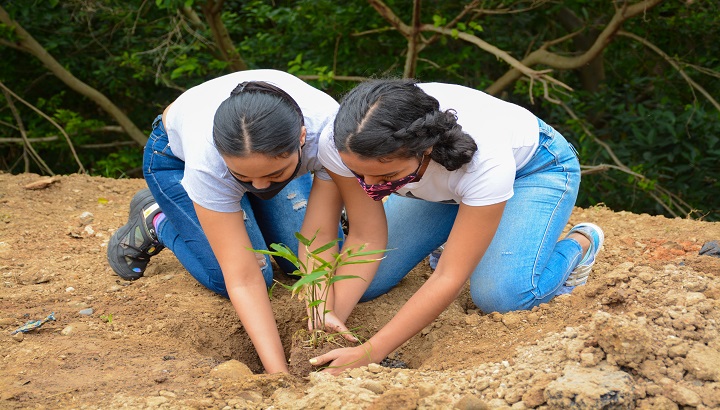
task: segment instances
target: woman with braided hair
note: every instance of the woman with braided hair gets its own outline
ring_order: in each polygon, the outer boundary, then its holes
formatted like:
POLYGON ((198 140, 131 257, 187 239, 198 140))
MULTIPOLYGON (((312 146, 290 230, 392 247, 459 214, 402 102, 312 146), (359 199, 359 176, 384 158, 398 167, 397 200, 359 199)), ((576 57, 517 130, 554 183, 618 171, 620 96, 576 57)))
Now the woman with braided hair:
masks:
POLYGON ((575 204, 580 182, 580 168, 575 150, 556 130, 522 107, 501 100, 474 89, 452 84, 420 83, 405 79, 380 79, 362 83, 344 96, 334 123, 334 135, 321 135, 319 158, 338 187, 345 204, 349 225, 345 247, 366 243, 369 249, 389 249, 382 261, 373 265, 350 265, 341 267, 337 274, 363 277, 334 283, 331 302, 327 307, 344 323, 358 301, 367 301, 386 293, 433 250, 445 243, 444 250, 434 273, 383 328, 360 346, 335 350, 311 360, 316 365, 330 365, 325 371, 336 374, 344 369, 378 362, 433 321, 458 295, 468 280, 473 301, 485 313, 529 309, 585 283, 605 237, 600 227, 588 222, 574 226, 564 238, 560 239, 575 204))
MULTIPOLYGON (((266 289, 272 282, 273 272, 269 257, 254 253, 250 249, 266 249, 269 243, 284 243, 297 251, 295 232, 300 231, 304 218, 313 213, 307 203, 317 202, 334 203, 333 211, 313 220, 327 222, 328 226, 312 226, 338 235, 341 206, 337 189, 317 159, 319 135, 324 131, 330 133, 338 104, 333 98, 289 74, 273 70, 249 70, 226 75, 200 84, 183 93, 155 119, 144 153, 143 172, 149 189, 140 190, 131 200, 128 223, 114 233, 108 245, 107 255, 110 266, 122 279, 135 280, 142 277, 151 257, 167 246, 196 280, 212 291, 229 298, 253 344, 267 373, 288 372, 288 367, 266 289)), ((292 273, 296 267, 281 259, 276 262, 285 272, 292 273)))

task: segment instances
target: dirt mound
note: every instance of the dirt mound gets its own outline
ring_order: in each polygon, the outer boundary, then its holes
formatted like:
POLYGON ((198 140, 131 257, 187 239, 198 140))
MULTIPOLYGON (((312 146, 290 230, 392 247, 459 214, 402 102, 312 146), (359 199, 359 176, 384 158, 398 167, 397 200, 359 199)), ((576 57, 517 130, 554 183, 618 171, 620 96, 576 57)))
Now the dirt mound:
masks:
MULTIPOLYGON (((142 408, 342 409, 530 408, 627 409, 720 408, 720 258, 698 254, 704 243, 720 239, 720 224, 610 211, 601 207, 575 210, 570 222, 590 221, 604 227, 607 241, 588 284, 530 311, 503 314, 478 312, 466 291, 435 322, 401 347, 391 359, 410 368, 374 365, 346 372, 337 378, 315 373, 307 379, 260 374, 261 365, 229 302, 198 285, 168 250, 155 257, 143 279, 126 283, 113 274, 105 259, 106 243, 114 230, 125 223, 130 199, 145 184, 142 179, 116 180, 78 175, 62 176, 42 183, 38 175, 0 176, 0 408, 142 408), (54 318, 32 332, 10 334, 28 321, 45 319, 54 311, 54 318)), ((424 261, 390 294, 358 306, 347 324, 368 336, 381 328, 431 273, 424 261)), ((291 333, 303 325, 304 309, 298 301, 279 288, 273 295, 273 305, 283 339, 288 347, 291 333)))

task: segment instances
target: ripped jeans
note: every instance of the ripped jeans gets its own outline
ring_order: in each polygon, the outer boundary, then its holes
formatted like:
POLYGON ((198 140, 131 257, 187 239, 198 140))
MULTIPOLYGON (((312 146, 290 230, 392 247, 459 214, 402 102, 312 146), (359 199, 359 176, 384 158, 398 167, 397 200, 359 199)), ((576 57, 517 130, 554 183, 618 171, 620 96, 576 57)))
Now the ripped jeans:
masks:
MULTIPOLYGON (((166 216, 157 229, 157 237, 166 247, 172 251, 181 263, 198 282, 215 293, 228 297, 221 268, 201 227, 192 201, 181 184, 184 174, 185 163, 173 154, 168 141, 168 137, 159 115, 153 124, 153 129, 144 151, 143 168, 144 177, 155 199, 166 216)), ((309 173, 295 179, 274 197, 268 200, 262 200, 252 195, 244 195, 240 202, 242 209, 245 214, 245 227, 254 249, 266 249, 269 243, 284 243, 297 253, 298 242, 294 234, 300 230, 305 214, 305 207, 294 209, 294 205, 299 201, 306 200, 310 193, 312 178, 309 173)), ((268 287, 272 284, 273 272, 269 257, 265 254, 266 264, 261 270, 268 287)), ((286 273, 294 272, 295 267, 284 259, 279 258, 275 260, 286 273)))

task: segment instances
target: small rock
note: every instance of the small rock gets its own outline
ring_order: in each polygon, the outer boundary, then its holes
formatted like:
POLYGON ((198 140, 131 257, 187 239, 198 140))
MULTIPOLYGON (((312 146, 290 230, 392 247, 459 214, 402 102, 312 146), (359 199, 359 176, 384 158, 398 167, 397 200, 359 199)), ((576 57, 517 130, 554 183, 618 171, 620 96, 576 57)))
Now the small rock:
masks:
POLYGON ((150 397, 146 398, 146 403, 148 407, 158 407, 163 404, 168 402, 168 398, 161 396, 152 396, 154 397, 150 397))
POLYGON ((80 223, 84 226, 90 225, 94 220, 94 216, 91 212, 85 211, 79 217, 80 223))
POLYGON ((619 365, 637 369, 644 360, 652 355, 653 343, 653 338, 645 325, 636 321, 631 321, 624 317, 610 314, 603 312, 598 312, 593 316, 595 332, 597 339, 599 345, 606 354, 608 362, 619 365))
POLYGON ((81 315, 85 316, 89 316, 93 314, 94 312, 93 308, 85 308, 87 309, 83 309, 78 312, 81 315))
POLYGON ((491 409, 500 410, 510 409, 510 406, 502 399, 497 398, 489 401, 486 405, 488 407, 482 407, 476 408, 479 410, 491 409))
POLYGON ((46 188, 52 184, 58 182, 61 178, 58 176, 54 176, 52 177, 45 177, 40 179, 36 181, 25 185, 24 188, 30 190, 37 190, 46 188))
POLYGON ((720 352, 703 344, 696 344, 687 354, 686 360, 684 362, 684 369, 691 373, 697 378, 701 380, 720 381, 720 352))
POLYGON ((420 382, 417 386, 420 398, 423 398, 431 395, 435 393, 436 389, 434 384, 430 383, 420 382))
POLYGON ((368 371, 375 374, 380 373, 383 371, 383 367, 376 363, 370 363, 368 366, 368 371))
POLYGON ((262 394, 258 393, 259 392, 245 390, 238 393, 237 396, 247 402, 256 403, 260 402, 264 399, 263 398, 262 394))
POLYGON ((419 398, 418 392, 413 389, 397 388, 389 390, 374 401, 372 403, 368 408, 368 410, 383 410, 387 409, 406 410, 416 409, 418 404, 419 398))
POLYGON ((224 362, 211 370, 212 376, 227 379, 236 380, 241 380, 253 375, 252 371, 251 371, 247 365, 235 359, 224 362))
POLYGON ((551 408, 576 408, 595 409, 618 408, 631 408, 636 398, 637 388, 631 376, 623 371, 604 371, 594 368, 569 367, 565 371, 563 376, 550 383, 545 390, 544 394, 547 404, 551 408))
POLYGON ((360 384, 360 387, 364 388, 371 391, 376 394, 380 395, 384 393, 386 389, 385 388, 381 383, 375 380, 369 380, 360 384))
POLYGON ((716 257, 720 257, 720 241, 709 241, 704 244, 699 252, 699 255, 712 256, 716 257))
POLYGON ((666 378, 660 383, 664 389, 664 395, 674 402, 682 406, 689 406, 696 407, 702 403, 702 399, 697 393, 690 389, 672 381, 672 380, 666 378))
MULTIPOLYGON (((491 408, 489 405, 479 398, 473 395, 468 394, 463 397, 455 404, 454 409, 463 410, 486 410, 491 408)), ((507 405, 502 399, 503 404, 507 405)))

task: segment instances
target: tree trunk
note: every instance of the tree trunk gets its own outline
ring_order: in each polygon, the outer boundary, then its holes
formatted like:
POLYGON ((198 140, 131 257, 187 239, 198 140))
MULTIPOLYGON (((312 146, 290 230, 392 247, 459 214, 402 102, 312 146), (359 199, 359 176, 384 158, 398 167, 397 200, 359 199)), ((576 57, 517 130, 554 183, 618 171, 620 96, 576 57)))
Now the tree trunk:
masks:
MULTIPOLYGON (((591 60, 585 65, 578 68, 576 72, 584 90, 592 92, 597 92, 601 83, 605 80, 604 61, 604 53, 599 53, 596 57, 591 60)), ((563 8, 557 13, 558 21, 569 33, 583 29, 584 24, 569 8, 563 8)), ((600 32, 596 29, 591 28, 573 37, 574 48, 579 52, 584 53, 592 47, 600 32)))
POLYGON ((221 17, 223 0, 207 0, 200 4, 202 11, 209 25, 214 39, 219 49, 223 59, 229 63, 231 69, 235 71, 240 71, 247 70, 248 66, 234 45, 226 27, 223 22, 221 17))
POLYGON ((414 0, 413 5, 412 30, 411 35, 407 38, 408 44, 406 59, 404 70, 404 78, 413 78, 416 74, 417 60, 420 49, 419 49, 418 44, 420 40, 420 27, 421 23, 420 18, 421 4, 421 0, 414 0))

